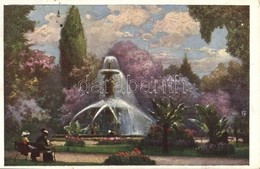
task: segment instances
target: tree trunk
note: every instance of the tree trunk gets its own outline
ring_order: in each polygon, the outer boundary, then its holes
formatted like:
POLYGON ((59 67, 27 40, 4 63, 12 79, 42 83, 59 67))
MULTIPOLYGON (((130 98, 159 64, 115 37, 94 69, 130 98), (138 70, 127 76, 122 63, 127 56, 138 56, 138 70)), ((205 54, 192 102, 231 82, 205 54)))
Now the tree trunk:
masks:
POLYGON ((162 140, 163 138, 162 142, 163 146, 162 144, 163 148, 163 153, 167 153, 168 154, 169 153, 168 146, 168 127, 167 126, 163 126, 163 135, 162 140))
POLYGON ((210 132, 212 133, 209 133, 209 142, 215 144, 217 143, 217 139, 214 133, 210 132))
POLYGON ((234 132, 236 143, 238 143, 238 136, 237 129, 235 129, 234 132))

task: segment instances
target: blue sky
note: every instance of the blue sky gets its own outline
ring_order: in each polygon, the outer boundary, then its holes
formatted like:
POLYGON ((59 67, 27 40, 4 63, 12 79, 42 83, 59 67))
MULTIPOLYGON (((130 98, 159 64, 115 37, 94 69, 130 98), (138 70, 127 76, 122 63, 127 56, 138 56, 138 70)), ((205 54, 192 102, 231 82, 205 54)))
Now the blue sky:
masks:
MULTIPOLYGON (((152 55, 155 60, 161 61, 165 68, 170 64, 180 65, 186 53, 193 70, 193 71, 201 77, 209 73, 216 68, 220 62, 227 64, 230 60, 239 61, 225 52, 227 31, 225 28, 221 29, 215 29, 212 35, 211 43, 207 44, 201 38, 199 31, 200 25, 191 18, 188 13, 188 9, 186 6, 166 5, 162 6, 146 5, 141 6, 129 5, 114 6, 100 5, 90 5, 86 6, 80 5, 76 7, 79 9, 88 47, 88 52, 94 53, 100 58, 104 57, 109 49, 117 42, 129 40, 136 44, 140 48, 146 50, 152 55)), ((60 36, 61 24, 64 24, 70 5, 36 5, 35 10, 28 15, 30 19, 36 21, 36 31, 26 34, 32 45, 32 49, 36 49, 44 51, 45 53, 56 57, 56 63, 59 63, 59 48, 58 50, 60 36), (59 10, 60 16, 57 15, 59 10)))

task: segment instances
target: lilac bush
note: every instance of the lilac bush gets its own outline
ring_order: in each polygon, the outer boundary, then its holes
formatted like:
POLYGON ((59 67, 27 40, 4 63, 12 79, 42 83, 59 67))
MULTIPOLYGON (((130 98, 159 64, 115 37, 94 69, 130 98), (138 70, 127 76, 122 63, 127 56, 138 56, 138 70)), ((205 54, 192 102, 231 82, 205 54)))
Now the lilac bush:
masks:
POLYGON ((60 109, 61 113, 60 122, 64 125, 71 121, 71 120, 76 113, 94 101, 97 97, 96 95, 92 95, 82 94, 78 88, 74 86, 69 89, 64 88, 63 91, 63 93, 65 96, 64 102, 60 109))
POLYGON ((202 96, 200 102, 203 105, 210 105, 214 106, 219 115, 222 116, 226 115, 226 116, 230 115, 231 112, 230 111, 232 107, 231 106, 231 102, 230 100, 231 98, 229 93, 225 91, 221 90, 217 90, 217 91, 206 92, 202 94, 202 96))

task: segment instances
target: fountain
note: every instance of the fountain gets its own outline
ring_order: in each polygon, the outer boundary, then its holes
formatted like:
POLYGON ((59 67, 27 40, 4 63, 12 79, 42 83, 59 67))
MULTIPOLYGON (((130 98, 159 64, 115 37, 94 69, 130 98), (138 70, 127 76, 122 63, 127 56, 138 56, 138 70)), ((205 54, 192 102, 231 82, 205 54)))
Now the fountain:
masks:
POLYGON ((119 65, 117 59, 113 56, 106 56, 103 63, 103 68, 98 72, 97 81, 103 86, 101 91, 99 95, 100 101, 92 104, 84 108, 80 111, 73 117, 72 121, 78 121, 83 126, 88 127, 94 124, 98 124, 101 130, 101 131, 105 132, 109 130, 112 130, 123 135, 144 135, 148 132, 149 127, 153 122, 152 118, 138 108, 138 103, 135 97, 128 84, 124 75, 120 70, 119 65))

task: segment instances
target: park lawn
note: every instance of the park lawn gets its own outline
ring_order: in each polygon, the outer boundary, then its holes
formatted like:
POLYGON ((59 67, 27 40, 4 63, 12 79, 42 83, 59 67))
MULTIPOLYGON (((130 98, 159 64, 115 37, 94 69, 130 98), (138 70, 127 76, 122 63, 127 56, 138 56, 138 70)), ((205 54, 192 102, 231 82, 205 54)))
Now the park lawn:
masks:
POLYGON ((5 166, 62 166, 60 165, 67 166, 82 166, 91 165, 89 166, 94 165, 104 165, 101 163, 94 163, 78 162, 48 162, 48 163, 40 161, 36 162, 33 162, 30 160, 19 159, 15 160, 12 158, 5 158, 5 166))
POLYGON ((226 155, 205 155, 199 154, 196 150, 196 148, 184 149, 179 149, 169 148, 169 153, 167 154, 163 153, 161 147, 147 147, 143 149, 143 153, 146 155, 153 156, 178 156, 195 157, 218 157, 235 158, 249 158, 249 150, 248 145, 237 146, 236 144, 235 148, 235 152, 234 154, 226 155))
POLYGON ((232 143, 233 147, 234 145, 235 151, 235 158, 249 158, 249 146, 248 144, 236 143, 232 143))
POLYGON ((116 153, 120 151, 130 151, 135 147, 134 145, 126 144, 119 144, 117 145, 85 145, 84 147, 80 147, 64 146, 60 146, 56 147, 56 151, 61 152, 69 152, 80 153, 97 154, 112 154, 116 153))
MULTIPOLYGON (((169 147, 169 152, 168 154, 164 154, 161 147, 143 147, 142 151, 145 155, 154 156, 177 156, 198 157, 217 157, 238 158, 249 158, 249 146, 246 144, 239 144, 233 143, 233 145, 235 149, 235 153, 231 155, 203 155, 198 153, 195 148, 180 149, 170 148, 169 147)), ((84 147, 78 147, 60 146, 56 148, 56 151, 65 152, 83 153, 94 154, 112 154, 116 153, 120 151, 131 151, 135 146, 136 145, 124 144, 118 144, 116 145, 87 145, 84 147)))

